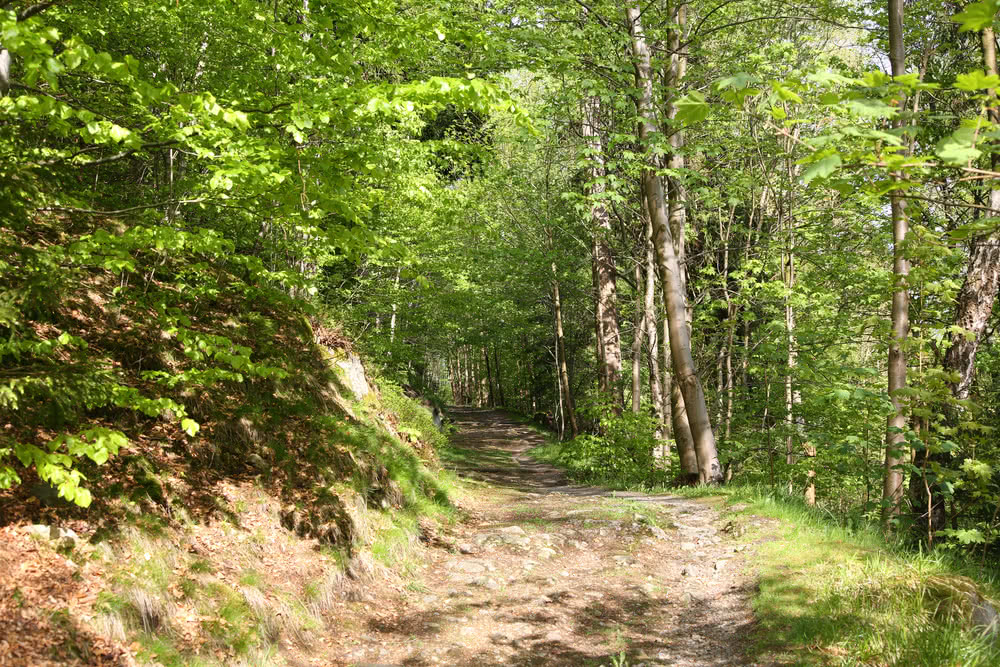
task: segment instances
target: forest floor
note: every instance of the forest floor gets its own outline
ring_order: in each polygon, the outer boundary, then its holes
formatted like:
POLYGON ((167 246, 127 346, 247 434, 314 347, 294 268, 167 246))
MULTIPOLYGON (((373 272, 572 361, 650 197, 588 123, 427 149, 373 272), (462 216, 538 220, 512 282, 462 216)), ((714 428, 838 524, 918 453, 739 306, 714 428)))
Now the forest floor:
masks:
MULTIPOLYGON (((425 548, 408 574, 409 582, 392 597, 344 605, 343 664, 377 665, 749 665, 753 619, 749 601, 756 583, 747 561, 756 543, 735 538, 745 530, 722 516, 719 498, 689 499, 674 496, 616 492, 572 485, 559 469, 532 460, 527 451, 544 442, 544 436, 501 411, 454 408, 450 413, 458 428, 449 464, 466 482, 460 503, 461 519, 450 527, 424 531, 425 548)), ((743 515, 739 519, 764 529, 775 520, 743 515)))

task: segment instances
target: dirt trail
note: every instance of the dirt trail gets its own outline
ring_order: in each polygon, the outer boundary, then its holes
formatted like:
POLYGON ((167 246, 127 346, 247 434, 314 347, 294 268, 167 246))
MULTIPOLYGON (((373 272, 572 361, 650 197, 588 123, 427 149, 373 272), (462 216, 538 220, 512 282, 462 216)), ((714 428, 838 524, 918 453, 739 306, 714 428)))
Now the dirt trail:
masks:
POLYGON ((499 411, 455 409, 450 413, 460 429, 454 440, 464 458, 453 465, 472 487, 462 504, 467 517, 448 535, 431 535, 425 562, 399 600, 369 612, 343 656, 346 665, 619 665, 623 651, 628 665, 750 665, 743 652, 752 621, 748 600, 752 583, 744 569, 741 548, 727 538, 712 503, 675 497, 612 493, 602 488, 572 486, 559 469, 532 461, 525 452, 543 441, 538 434, 499 411))

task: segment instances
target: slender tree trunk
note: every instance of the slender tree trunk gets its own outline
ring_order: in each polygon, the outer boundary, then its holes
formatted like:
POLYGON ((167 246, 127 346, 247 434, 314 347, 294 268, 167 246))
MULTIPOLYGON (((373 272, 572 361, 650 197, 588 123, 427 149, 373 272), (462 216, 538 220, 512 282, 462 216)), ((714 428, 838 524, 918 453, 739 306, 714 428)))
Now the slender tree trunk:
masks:
MULTIPOLYGON (((672 413, 672 381, 669 340, 669 324, 664 303, 662 320, 660 320, 661 340, 659 347, 662 355, 660 359, 662 393, 661 398, 661 410, 664 417, 663 421, 665 432, 664 437, 669 438, 675 435, 672 413)), ((655 259, 655 245, 651 239, 651 248, 655 259)), ((661 287, 660 294, 661 303, 663 298, 663 291, 661 287)), ((659 271, 658 265, 654 264, 655 272, 659 271)))
POLYGON ((632 371, 631 377, 632 383, 632 410, 634 414, 639 415, 641 408, 641 369, 642 343, 645 332, 647 311, 643 308, 644 300, 644 293, 640 289, 642 282, 642 269, 641 262, 637 260, 634 269, 634 278, 636 289, 636 295, 635 320, 631 353, 632 371))
MULTIPOLYGON (((576 417, 574 401, 572 395, 566 358, 561 307, 561 298, 558 281, 554 278, 552 284, 554 319, 558 365, 557 371, 561 388, 565 414, 569 423, 572 437, 576 438, 579 434, 579 429, 576 417)), ((556 266, 553 262, 552 267, 554 276, 556 273, 556 266)))
POLYGON ((497 391, 499 403, 500 407, 507 407, 502 384, 502 374, 500 360, 499 347, 495 341, 494 344, 494 368, 496 377, 497 391))
POLYGON ((391 305, 390 334, 390 344, 394 343, 397 321, 397 302, 400 277, 400 268, 397 266, 393 289, 393 301, 391 305))
POLYGON ((655 289, 656 264, 652 238, 652 223, 645 212, 642 216, 645 222, 645 278, 644 305, 648 356, 650 397, 657 424, 656 438, 664 443, 660 449, 660 457, 666 460, 670 449, 666 446, 664 429, 665 421, 664 402, 660 380, 659 347, 657 328, 655 289))
MULTIPOLYGON (((650 216, 654 226, 654 235, 669 325, 671 353, 676 384, 683 395, 698 463, 699 481, 703 483, 717 483, 722 481, 722 472, 717 456, 715 440, 701 383, 697 376, 691 351, 690 336, 686 317, 687 305, 681 266, 674 245, 677 234, 672 230, 662 184, 654 168, 654 157, 650 151, 650 160, 642 174, 642 181, 650 216)), ((640 20, 640 9, 636 7, 626 8, 626 18, 630 32, 637 87, 640 91, 638 132, 641 143, 648 144, 659 131, 653 122, 652 89, 650 58, 640 20)), ((683 26, 685 21, 685 5, 678 9, 678 24, 683 26)), ((674 85, 679 82, 683 67, 679 61, 675 74, 674 85)))
POLYGON ((618 413, 625 403, 621 382, 622 358, 617 309, 617 274, 613 256, 608 240, 611 230, 611 221, 609 212, 601 199, 606 191, 604 180, 606 172, 602 138, 599 131, 600 99, 592 96, 584 104, 584 119, 582 133, 587 143, 590 163, 590 183, 587 194, 592 198, 591 213, 594 239, 593 246, 594 277, 596 290, 595 300, 603 390, 609 395, 618 413))
MULTIPOLYGON (((904 347, 909 331, 909 300, 907 285, 910 264, 904 253, 903 245, 909 232, 905 198, 895 189, 891 194, 891 213, 893 236, 893 269, 895 284, 892 300, 892 338, 889 349, 888 368, 888 389, 893 406, 893 412, 887 419, 885 463, 883 491, 883 520, 886 524, 899 513, 903 492, 903 473, 899 466, 905 461, 905 439, 903 431, 907 422, 900 392, 906 388, 906 360, 904 347)), ((893 77, 905 75, 905 53, 903 39, 903 10, 904 0, 888 0, 890 62, 893 77)), ((897 172, 893 177, 899 181, 903 176, 897 172)), ((900 100, 900 108, 904 110, 905 100, 900 100)))
POLYGON ((485 364, 487 387, 487 403, 488 407, 495 407, 496 405, 493 382, 493 374, 491 371, 490 357, 487 345, 483 345, 483 356, 485 364))

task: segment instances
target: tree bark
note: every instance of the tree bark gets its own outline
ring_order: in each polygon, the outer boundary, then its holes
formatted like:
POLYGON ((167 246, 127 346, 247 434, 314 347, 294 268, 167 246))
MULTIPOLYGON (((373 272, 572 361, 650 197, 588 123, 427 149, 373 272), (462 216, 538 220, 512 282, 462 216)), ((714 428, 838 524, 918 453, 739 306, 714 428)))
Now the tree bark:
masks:
POLYGON ((653 239, 652 224, 648 214, 644 214, 645 228, 645 286, 643 307, 645 312, 646 333, 648 353, 650 396, 657 425, 656 438, 664 442, 659 453, 665 460, 670 450, 666 446, 664 429, 665 421, 664 402, 660 380, 659 345, 656 322, 655 278, 656 272, 655 253, 653 247, 653 239))
POLYGON ((634 280, 636 288, 636 300, 635 317, 631 355, 631 369, 632 410, 634 414, 639 415, 641 408, 641 368, 642 342, 645 334, 646 320, 646 311, 643 306, 644 302, 644 293, 639 289, 642 285, 642 269, 641 262, 637 259, 634 268, 634 280))
MULTIPOLYGON (((552 284, 554 319, 559 380, 563 397, 564 411, 570 426, 572 438, 576 438, 579 434, 579 429, 576 417, 575 407, 570 387, 568 368, 566 361, 561 305, 561 297, 559 289, 559 282, 554 277, 552 284)), ((556 275, 556 266, 554 262, 552 266, 553 274, 556 275)))
POLYGON ((493 374, 491 370, 490 356, 487 345, 483 345, 483 355, 485 364, 487 387, 487 403, 488 407, 495 407, 496 404, 493 383, 493 374))
MULTIPOLYGON (((906 388, 906 360, 904 347, 909 331, 909 297, 906 284, 911 264, 904 254, 903 246, 908 232, 908 221, 905 199, 895 190, 890 194, 893 238, 893 272, 895 284, 892 300, 892 339, 889 346, 888 363, 888 389, 894 412, 888 416, 887 423, 882 517, 885 524, 899 514, 903 492, 903 473, 899 467, 905 460, 905 429, 907 421, 900 391, 906 388)), ((903 0, 889 0, 888 4, 890 59, 893 78, 905 75, 905 53, 903 39, 903 0)), ((894 173, 893 178, 901 181, 902 174, 894 173)), ((905 109, 905 100, 900 100, 900 109, 905 109)))
POLYGON ((599 131, 600 103, 598 97, 589 97, 584 104, 582 133, 588 148, 590 167, 590 182, 586 191, 591 200, 591 213, 593 240, 592 253, 595 290, 595 308, 599 348, 598 361, 601 367, 602 388, 619 414, 624 404, 624 396, 621 381, 622 359, 617 309, 616 270, 614 259, 608 240, 611 230, 610 214, 601 198, 607 189, 604 180, 606 172, 602 138, 599 131))
POLYGON ((502 383, 502 375, 500 363, 499 347, 495 341, 493 345, 494 351, 494 370, 496 378, 497 394, 500 407, 506 407, 506 401, 504 395, 502 383))
MULTIPOLYGON (((718 483, 723 479, 703 389, 694 366, 686 317, 687 305, 681 267, 674 245, 677 235, 672 231, 662 184, 653 166, 655 158, 650 150, 649 160, 642 174, 642 184, 654 230, 654 236, 669 326, 671 354, 675 376, 674 381, 683 396, 698 464, 699 482, 704 483, 718 483)), ((630 33, 637 87, 640 92, 638 102, 638 132, 640 141, 647 145, 658 131, 652 119, 652 85, 650 55, 642 29, 639 7, 628 7, 625 12, 630 33)), ((678 25, 684 25, 685 6, 678 8, 678 25)), ((679 62, 675 75, 681 74, 683 69, 679 62)))
MULTIPOLYGON (((944 364, 945 368, 958 374, 960 379, 952 387, 953 395, 960 400, 968 399, 974 377, 976 355, 987 325, 991 317, 1000 284, 1000 238, 996 233, 985 239, 976 239, 971 242, 965 279, 958 296, 954 323, 966 332, 952 335, 951 344, 945 356, 944 364)), ((981 35, 984 66, 987 75, 998 75, 995 35, 992 28, 985 28, 981 35)), ((1000 216, 1000 188, 992 187, 989 192, 989 216, 1000 216)), ((990 121, 1000 126, 1000 111, 994 102, 988 110, 990 121)), ((993 152, 990 159, 991 170, 995 171, 1000 163, 1000 156, 993 152)), ((996 91, 991 89, 987 92, 993 97, 996 91)))

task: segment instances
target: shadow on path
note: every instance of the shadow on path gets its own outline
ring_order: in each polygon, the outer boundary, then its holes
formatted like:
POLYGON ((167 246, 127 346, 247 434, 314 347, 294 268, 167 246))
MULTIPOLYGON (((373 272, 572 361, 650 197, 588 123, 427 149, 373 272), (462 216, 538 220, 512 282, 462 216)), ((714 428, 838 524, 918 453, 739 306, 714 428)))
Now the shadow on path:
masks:
POLYGON ((476 408, 452 406, 446 411, 460 430, 452 438, 454 444, 462 453, 461 459, 450 466, 461 476, 524 492, 544 494, 558 493, 578 497, 596 496, 620 498, 640 502, 652 502, 666 504, 682 504, 686 502, 683 498, 667 495, 651 495, 635 492, 614 491, 601 487, 575 485, 562 469, 533 459, 527 452, 547 442, 546 438, 535 429, 505 411, 491 408, 476 408))

